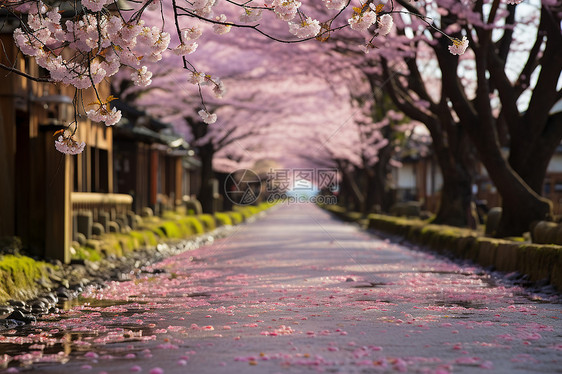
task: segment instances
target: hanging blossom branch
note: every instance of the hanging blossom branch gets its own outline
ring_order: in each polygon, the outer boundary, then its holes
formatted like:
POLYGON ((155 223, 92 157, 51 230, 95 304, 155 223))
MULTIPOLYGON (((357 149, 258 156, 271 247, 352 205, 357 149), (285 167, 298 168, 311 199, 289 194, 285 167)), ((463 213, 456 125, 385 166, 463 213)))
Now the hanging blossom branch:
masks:
MULTIPOLYGON (((19 20, 21 25, 14 31, 15 43, 23 54, 34 58, 38 65, 49 71, 49 79, 35 78, 6 65, 0 67, 36 81, 60 82, 75 87, 77 91, 74 101, 75 119, 59 136, 56 143, 57 149, 64 153, 76 154, 82 151, 84 145, 75 141, 74 136, 78 125, 79 91, 93 86, 97 101, 86 105, 85 112, 89 119, 110 126, 115 124, 121 119, 121 112, 110 106, 115 97, 101 98, 95 86, 123 68, 132 68, 131 81, 137 86, 144 87, 151 84, 152 72, 140 61, 157 62, 162 59, 162 54, 168 51, 182 57, 184 67, 188 72, 190 82, 198 86, 203 108, 199 113, 203 121, 209 124, 216 122, 216 114, 210 113, 205 107, 201 86, 210 85, 216 97, 222 97, 226 89, 220 79, 199 71, 186 57, 196 50, 203 29, 199 24, 187 29, 180 28, 180 17, 187 17, 211 25, 214 32, 220 35, 227 33, 233 28, 247 28, 277 42, 286 43, 296 43, 314 39, 325 42, 331 33, 348 27, 355 31, 373 33, 365 48, 366 53, 375 37, 387 35, 393 27, 394 2, 390 0, 390 11, 383 11, 385 4, 377 4, 372 0, 321 0, 326 9, 335 11, 335 15, 322 23, 305 14, 301 9, 302 2, 295 0, 274 0, 262 6, 253 6, 251 0, 241 3, 231 0, 225 2, 242 10, 238 23, 228 21, 225 14, 213 15, 217 9, 216 0, 146 0, 130 1, 137 7, 128 18, 115 0, 2 0, 0 7, 19 20), (177 47, 169 48, 171 35, 160 28, 145 24, 144 17, 146 11, 160 11, 164 22, 163 1, 169 1, 173 9, 175 26, 180 43, 177 47), (259 23, 264 12, 272 12, 281 21, 287 22, 290 33, 299 39, 286 40, 273 36, 262 30, 259 23), (351 6, 351 15, 343 25, 332 28, 332 23, 351 6)), ((449 48, 452 54, 463 54, 468 45, 466 38, 462 40, 450 38, 454 44, 449 48)), ((521 0, 502 0, 511 5, 521 0)))

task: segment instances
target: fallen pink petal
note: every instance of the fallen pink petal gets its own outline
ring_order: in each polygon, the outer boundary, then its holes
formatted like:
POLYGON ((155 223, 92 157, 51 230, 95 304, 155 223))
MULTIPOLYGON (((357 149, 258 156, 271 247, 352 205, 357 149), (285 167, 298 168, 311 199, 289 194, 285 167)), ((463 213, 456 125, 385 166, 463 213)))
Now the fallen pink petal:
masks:
POLYGON ((385 240, 354 225, 343 224, 313 205, 297 206, 279 206, 258 220, 244 224, 233 233, 207 244, 166 257, 128 279, 110 282, 104 287, 88 287, 81 295, 83 302, 39 318, 24 335, 16 328, 0 331, 0 347, 11 348, 0 359, 7 373, 42 368, 62 374, 77 371, 117 373, 123 372, 224 374, 254 370, 261 373, 306 372, 401 372, 447 374, 459 371, 512 372, 553 372, 561 365, 559 335, 562 309, 556 296, 541 295, 540 303, 532 300, 538 295, 469 263, 458 263, 418 248, 385 240), (282 223, 290 228, 289 234, 278 227, 282 223))

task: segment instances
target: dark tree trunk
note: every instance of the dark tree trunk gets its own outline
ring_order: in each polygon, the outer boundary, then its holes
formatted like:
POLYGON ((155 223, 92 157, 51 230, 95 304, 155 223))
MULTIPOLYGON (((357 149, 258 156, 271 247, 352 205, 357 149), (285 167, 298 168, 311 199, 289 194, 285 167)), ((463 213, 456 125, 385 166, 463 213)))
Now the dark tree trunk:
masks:
POLYGON ((362 206, 364 205, 364 199, 361 193, 353 174, 348 170, 347 166, 344 162, 340 160, 335 160, 340 170, 342 176, 341 191, 341 196, 344 204, 348 210, 353 211, 362 210, 362 206))
POLYGON ((443 178, 443 186, 440 196, 439 207, 433 220, 434 223, 463 227, 472 225, 471 202, 472 183, 476 161, 474 151, 466 134, 461 126, 453 121, 446 101, 443 97, 440 103, 434 103, 426 92, 423 80, 414 61, 409 61, 408 65, 410 74, 409 81, 409 88, 425 99, 430 103, 430 112, 420 110, 410 101, 403 99, 408 92, 408 88, 401 86, 399 81, 391 79, 391 74, 385 61, 383 64, 385 78, 389 80, 389 84, 385 87, 388 91, 394 103, 408 116, 423 123, 431 134, 433 150, 443 178))
MULTIPOLYGON (((496 233, 497 237, 518 236, 529 230, 532 222, 552 218, 552 205, 550 201, 542 197, 536 192, 541 190, 548 157, 536 148, 551 148, 547 151, 552 153, 553 148, 540 145, 541 139, 560 144, 560 129, 552 133, 553 140, 543 137, 547 132, 548 112, 556 100, 556 86, 562 64, 560 47, 555 45, 561 38, 558 24, 554 33, 548 37, 542 60, 549 63, 541 65, 541 70, 525 115, 520 115, 516 102, 519 88, 511 84, 504 71, 505 66, 492 41, 490 29, 477 29, 479 44, 474 48, 475 56, 477 85, 475 99, 469 100, 457 75, 458 59, 447 52, 447 44, 444 40, 435 48, 443 78, 443 88, 476 148, 480 158, 502 198, 502 216, 496 233), (502 154, 498 129, 498 122, 505 120, 509 130, 512 167, 502 154), (502 106, 502 111, 499 117, 494 115, 488 94, 497 88, 499 92, 502 106), (535 157, 537 170, 531 171, 535 157)), ((549 17, 541 18, 540 29, 544 28, 543 21, 549 17)), ((530 66, 534 65, 534 61, 529 60, 530 66)), ((539 30, 540 34, 544 37, 543 31, 539 30)))
POLYGON ((490 144, 493 140, 472 131, 471 138, 478 148, 481 159, 500 194, 502 199, 502 216, 495 236, 499 237, 518 236, 529 230, 532 223, 536 221, 548 219, 552 218, 552 205, 550 201, 542 197, 533 190, 515 171, 509 164, 502 155, 499 148, 495 148, 490 144))
POLYGON ((197 197, 201 204, 203 212, 211 214, 215 212, 215 202, 214 191, 212 183, 214 176, 212 165, 214 150, 212 144, 206 144, 199 148, 199 154, 201 161, 201 185, 197 197))
POLYGON ((474 148, 462 126, 452 121, 446 102, 442 101, 437 110, 439 120, 431 121, 426 125, 432 135, 434 151, 443 176, 443 184, 440 197, 439 207, 433 222, 439 224, 445 224, 454 226, 475 228, 476 224, 475 217, 473 217, 471 204, 472 200, 472 187, 475 171, 476 157, 474 148))
MULTIPOLYGON (((547 120, 545 130, 533 144, 523 143, 513 147, 510 152, 509 163, 517 174, 538 194, 542 194, 544 180, 546 175, 547 169, 553 154, 560 143, 562 136, 562 111, 550 116, 547 120)), ((519 142, 525 142, 530 137, 520 136, 517 138, 519 142)))
MULTIPOLYGON (((441 68, 444 73, 443 80, 455 108, 460 117, 462 126, 466 129, 473 143, 478 151, 479 158, 486 168, 490 177, 502 198, 502 216, 496 233, 496 237, 518 236, 529 230, 531 223, 551 217, 552 205, 548 200, 541 197, 521 178, 502 155, 497 134, 494 128, 495 121, 489 109, 489 100, 488 95, 480 94, 475 101, 476 109, 468 105, 466 99, 459 88, 456 78, 448 78, 456 75, 456 68, 455 61, 451 62, 450 57, 443 52, 440 57, 441 68)), ((483 78, 481 76, 478 83, 482 85, 483 78)), ((477 65, 483 63, 477 59, 477 65)), ((481 68, 479 74, 484 74, 481 68)))
POLYGON ((476 221, 471 212, 472 190, 472 179, 462 168, 455 171, 449 170, 443 170, 443 184, 440 197, 440 202, 437 213, 432 222, 438 224, 445 224, 453 226, 475 228, 476 221))
POLYGON ((186 119, 190 125, 195 145, 197 149, 201 164, 200 174, 201 180, 200 188, 197 194, 197 198, 200 202, 204 213, 215 213, 215 202, 212 181, 214 177, 213 166, 212 166, 215 149, 214 145, 210 142, 203 144, 197 144, 197 141, 205 136, 208 130, 208 125, 202 122, 193 122, 189 119, 186 119))
MULTIPOLYGON (((562 37, 560 17, 551 6, 543 4, 534 44, 528 52, 520 75, 513 84, 506 72, 506 64, 513 39, 513 30, 508 26, 500 39, 494 37, 492 28, 472 25, 470 32, 473 37, 471 48, 474 53, 476 80, 475 98, 470 99, 459 75, 459 58, 448 52, 450 41, 446 38, 439 38, 432 46, 437 57, 442 79, 442 95, 449 99, 462 127, 468 134, 478 152, 479 158, 486 168, 502 199, 502 215, 496 236, 517 236, 529 230, 531 222, 550 218, 552 214, 551 203, 539 195, 549 159, 562 138, 562 126, 551 126, 550 110, 562 95, 557 87, 562 67, 562 37), (521 115, 518 105, 518 100, 530 84, 530 77, 536 72, 537 78, 533 85, 528 107, 525 113, 521 115), (490 100, 490 93, 498 92, 501 103, 501 112, 497 116, 490 100), (509 140, 510 152, 509 162, 502 156, 501 141, 509 140)), ((440 20, 443 29, 459 20, 451 13, 440 20)), ((488 19, 494 19, 500 3, 495 0, 488 10, 488 19)), ((506 20, 506 26, 515 24, 514 7, 506 20)), ((474 2, 474 11, 483 13, 483 2, 474 2)), ((405 1, 397 1, 415 14, 416 9, 405 1)), ((407 64, 415 67, 415 60, 411 58, 407 64)), ((462 38, 460 31, 450 37, 462 38)))
POLYGON ((390 189, 390 182, 389 177, 390 171, 389 162, 393 152, 393 146, 390 142, 388 145, 380 149, 377 163, 373 166, 372 170, 368 171, 367 178, 367 192, 365 198, 365 213, 376 212, 388 212, 393 203, 394 203, 390 189))
MULTIPOLYGON (((517 173, 502 156, 499 147, 494 149, 490 144, 490 140, 477 131, 473 131, 471 137, 479 150, 480 157, 502 198, 502 216, 496 233, 496 237, 518 236, 529 230, 532 223, 539 220, 547 220, 552 218, 552 204, 549 200, 542 197, 526 183, 522 176, 517 173)), ((535 188, 541 189, 544 178, 546 167, 540 176, 535 175, 535 188)), ((530 154, 528 158, 532 158, 536 155, 530 154)))

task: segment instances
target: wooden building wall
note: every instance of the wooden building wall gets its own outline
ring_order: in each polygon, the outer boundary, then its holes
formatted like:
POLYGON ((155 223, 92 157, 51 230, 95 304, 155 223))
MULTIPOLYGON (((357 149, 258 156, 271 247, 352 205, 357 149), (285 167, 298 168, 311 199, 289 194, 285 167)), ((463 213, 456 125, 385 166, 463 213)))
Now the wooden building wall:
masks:
MULTIPOLYGON (((35 82, 14 73, 3 73, 0 88, 0 193, 0 236, 19 236, 31 254, 60 259, 68 263, 72 228, 70 194, 75 191, 113 192, 112 130, 101 124, 92 124, 82 116, 77 133, 77 140, 86 142, 87 146, 84 153, 78 156, 68 156, 57 151, 54 146, 55 133, 69 123, 57 123, 52 116, 64 110, 61 104, 47 102, 41 99, 53 95, 74 96, 75 89, 64 85, 35 82)), ((33 60, 25 58, 17 49, 10 34, 0 34, 3 50, 0 54, 0 61, 36 78, 42 73, 33 60)), ((92 90, 85 90, 83 96, 85 104, 96 100, 92 90)), ((109 86, 105 84, 97 88, 104 99, 109 95, 109 86)))

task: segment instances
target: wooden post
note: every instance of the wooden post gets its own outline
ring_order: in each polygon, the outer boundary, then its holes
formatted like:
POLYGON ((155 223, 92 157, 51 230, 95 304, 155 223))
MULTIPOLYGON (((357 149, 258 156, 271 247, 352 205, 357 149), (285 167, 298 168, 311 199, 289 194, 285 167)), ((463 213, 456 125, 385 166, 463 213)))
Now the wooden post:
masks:
POLYGON ((4 100, 0 104, 0 173, 3 175, 0 179, 0 206, 0 236, 14 235, 15 229, 14 221, 15 215, 15 197, 14 184, 15 172, 14 168, 15 160, 15 124, 11 112, 3 111, 10 106, 4 106, 4 100))
MULTIPOLYGON (((1 78, 2 82, 0 86, 0 196, 0 236, 11 236, 15 234, 16 227, 15 220, 15 211, 16 191, 14 182, 15 178, 16 131, 16 124, 14 104, 16 100, 14 89, 16 85, 14 82, 15 78, 14 74, 6 74, 4 73, 1 78)), ((22 63, 17 57, 17 49, 14 44, 12 36, 7 34, 7 31, 3 31, 0 35, 0 43, 2 47, 0 54, 0 62, 11 66, 16 59, 18 64, 22 63)))
POLYGON ((71 191, 72 189, 71 160, 69 155, 65 155, 57 151, 54 146, 54 132, 62 128, 58 126, 40 126, 40 135, 44 143, 45 151, 45 200, 46 204, 45 221, 45 257, 59 260, 65 263, 70 263, 71 223, 71 191))
POLYGON ((149 201, 152 208, 156 210, 158 190, 159 168, 159 155, 157 149, 151 149, 150 152, 150 199, 149 201))
POLYGON ((113 166, 114 168, 113 151, 113 132, 111 127, 104 126, 104 133, 107 146, 107 169, 106 174, 107 172, 108 193, 112 193, 116 191, 114 191, 114 173, 113 166))
POLYGON ((177 205, 181 205, 182 200, 183 196, 183 190, 182 186, 183 182, 183 171, 182 158, 180 157, 175 157, 175 190, 174 192, 175 196, 174 209, 177 205))

